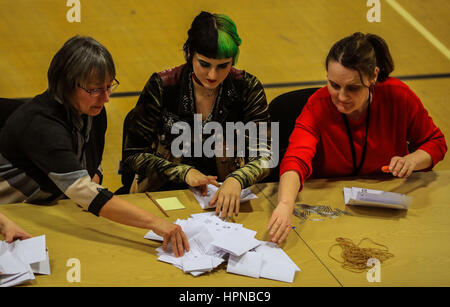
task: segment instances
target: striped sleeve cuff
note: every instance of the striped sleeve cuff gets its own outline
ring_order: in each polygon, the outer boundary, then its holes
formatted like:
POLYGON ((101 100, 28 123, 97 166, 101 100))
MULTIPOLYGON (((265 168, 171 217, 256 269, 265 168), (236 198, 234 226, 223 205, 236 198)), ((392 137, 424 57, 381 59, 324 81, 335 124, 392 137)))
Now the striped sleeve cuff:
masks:
POLYGON ((75 171, 75 172, 59 174, 60 173, 49 173, 49 177, 58 187, 64 194, 88 211, 98 216, 101 209, 107 201, 111 199, 113 195, 113 193, 104 188, 100 185, 92 181, 86 170, 75 171))

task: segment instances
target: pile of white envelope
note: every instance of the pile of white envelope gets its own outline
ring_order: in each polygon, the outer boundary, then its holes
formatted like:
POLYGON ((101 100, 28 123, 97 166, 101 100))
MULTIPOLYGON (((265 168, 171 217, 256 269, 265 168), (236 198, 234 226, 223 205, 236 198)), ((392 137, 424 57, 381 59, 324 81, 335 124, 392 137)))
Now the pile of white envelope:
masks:
POLYGON ((346 205, 352 205, 367 206, 387 208, 396 209, 402 209, 407 210, 412 202, 412 197, 404 194, 397 193, 378 190, 369 189, 354 187, 350 188, 344 187, 344 199, 346 205))
POLYGON ((50 269, 48 253, 46 246, 45 235, 39 236, 24 240, 17 240, 11 243, 7 243, 4 241, 0 241, 0 287, 8 287, 24 283, 35 279, 34 273, 41 274, 50 275, 50 269))
MULTIPOLYGON (((174 256, 169 244, 165 252, 161 247, 157 249, 160 261, 172 264, 187 273, 197 276, 211 271, 223 262, 227 261, 227 272, 257 278, 261 277, 286 282, 293 282, 295 273, 300 270, 284 251, 275 244, 255 239, 256 231, 250 230, 239 224, 223 221, 212 212, 193 214, 186 220, 177 220, 175 223, 181 226, 187 237, 191 249, 183 256, 178 258, 174 256)), ((162 238, 150 230, 144 237, 147 239, 162 241, 162 238)))

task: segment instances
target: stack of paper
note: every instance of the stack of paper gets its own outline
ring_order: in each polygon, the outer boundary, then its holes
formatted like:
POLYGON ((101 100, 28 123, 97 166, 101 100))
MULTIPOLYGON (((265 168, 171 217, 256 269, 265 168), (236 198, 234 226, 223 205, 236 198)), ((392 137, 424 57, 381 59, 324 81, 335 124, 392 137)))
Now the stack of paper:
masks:
MULTIPOLYGON (((211 184, 210 183, 207 187, 207 193, 204 197, 201 193, 199 189, 192 187, 190 187, 190 189, 199 203, 202 209, 215 208, 216 206, 217 205, 210 206, 209 203, 219 188, 211 184)), ((241 190, 241 194, 240 201, 241 203, 252 199, 259 198, 248 188, 241 190)))
POLYGON ((5 287, 17 285, 35 279, 34 273, 39 274, 43 274, 50 275, 50 270, 49 259, 45 241, 45 235, 36 237, 21 241, 22 240, 17 240, 11 243, 7 243, 4 241, 0 241, 0 287, 5 287))
MULTIPOLYGON (((223 262, 228 260, 227 272, 237 274, 249 276, 256 278, 262 277, 287 282, 293 282, 295 272, 300 270, 284 251, 275 244, 270 242, 265 242, 255 239, 256 231, 248 229, 239 224, 223 221, 212 212, 193 214, 186 220, 177 220, 175 223, 181 226, 187 237, 191 249, 182 257, 176 258, 169 244, 166 251, 158 248, 158 260, 172 264, 187 273, 197 276, 213 270, 223 262)), ((144 238, 162 241, 161 237, 149 231, 144 238)))
POLYGON ((355 187, 349 188, 344 187, 344 194, 345 204, 350 205, 356 205, 369 206, 389 208, 398 209, 408 209, 412 201, 412 197, 403 194, 376 190, 359 188, 355 187))

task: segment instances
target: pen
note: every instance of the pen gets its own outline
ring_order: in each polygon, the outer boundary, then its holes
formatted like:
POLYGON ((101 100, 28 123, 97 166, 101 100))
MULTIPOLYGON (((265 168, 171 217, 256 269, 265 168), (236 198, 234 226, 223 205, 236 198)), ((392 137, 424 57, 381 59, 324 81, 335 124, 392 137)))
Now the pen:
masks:
POLYGON ((166 212, 156 201, 148 192, 145 192, 145 193, 150 200, 155 204, 166 217, 170 217, 169 216, 166 212))
POLYGON ((387 164, 386 166, 382 166, 381 168, 382 172, 387 173, 389 173, 390 172, 389 167, 387 164))

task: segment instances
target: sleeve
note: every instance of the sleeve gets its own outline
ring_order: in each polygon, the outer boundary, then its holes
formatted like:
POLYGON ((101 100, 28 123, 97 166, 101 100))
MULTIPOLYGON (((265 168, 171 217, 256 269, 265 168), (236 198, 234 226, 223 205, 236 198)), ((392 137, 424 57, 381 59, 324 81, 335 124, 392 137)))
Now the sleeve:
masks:
POLYGON ((253 156, 249 154, 248 162, 242 167, 229 174, 227 177, 232 177, 239 181, 243 189, 258 182, 269 175, 271 168, 276 167, 278 163, 278 156, 273 154, 271 147, 271 125, 268 110, 268 105, 265 93, 261 83, 256 77, 251 76, 246 87, 243 92, 244 102, 244 120, 245 124, 252 122, 258 126, 258 135, 256 141, 251 139, 254 136, 246 134, 247 153, 257 153, 253 156), (266 127, 259 125, 261 123, 267 123, 266 127))
POLYGON ((19 141, 23 151, 27 153, 29 159, 42 171, 47 175, 50 179, 64 194, 90 212, 98 216, 101 209, 110 198, 114 195, 109 191, 96 183, 92 182, 87 170, 82 168, 73 149, 71 136, 63 124, 54 119, 37 114, 32 119, 22 133, 19 141))
POLYGON ((103 169, 101 165, 99 165, 95 172, 95 175, 96 173, 99 177, 99 181, 101 185, 103 181, 103 169))
POLYGON ((313 101, 315 96, 313 95, 303 109, 296 121, 294 129, 289 139, 289 144, 283 159, 280 165, 280 178, 283 173, 293 170, 298 173, 300 181, 300 190, 302 189, 304 180, 310 177, 312 173, 312 161, 316 153, 317 144, 320 139, 320 133, 318 124, 313 109, 313 101))
POLYGON ((408 89, 404 93, 406 101, 407 99, 408 117, 407 139, 413 149, 421 149, 428 153, 432 159, 432 165, 430 169, 434 167, 437 163, 443 159, 447 151, 447 147, 444 135, 441 131, 435 124, 420 100, 412 91, 408 89))
POLYGON ((123 154, 124 164, 135 173, 147 177, 153 177, 158 176, 164 181, 169 181, 179 183, 183 183, 187 173, 191 166, 172 162, 156 155, 159 140, 158 137, 158 129, 160 126, 162 118, 162 97, 163 91, 161 78, 155 72, 148 81, 145 86, 134 109, 130 111, 124 125, 124 143, 123 154))

